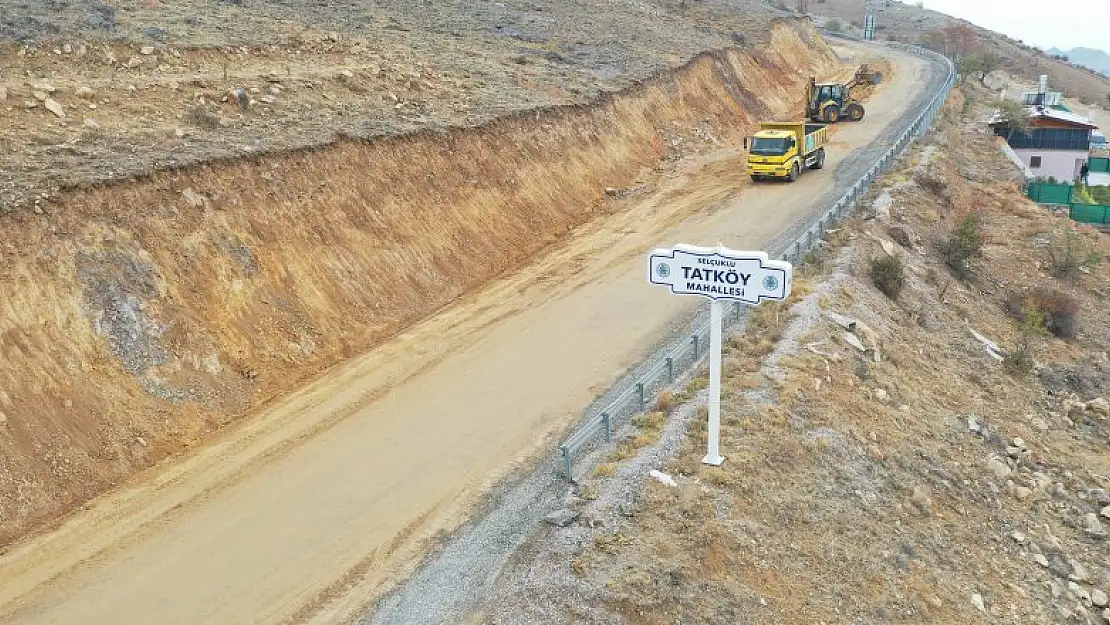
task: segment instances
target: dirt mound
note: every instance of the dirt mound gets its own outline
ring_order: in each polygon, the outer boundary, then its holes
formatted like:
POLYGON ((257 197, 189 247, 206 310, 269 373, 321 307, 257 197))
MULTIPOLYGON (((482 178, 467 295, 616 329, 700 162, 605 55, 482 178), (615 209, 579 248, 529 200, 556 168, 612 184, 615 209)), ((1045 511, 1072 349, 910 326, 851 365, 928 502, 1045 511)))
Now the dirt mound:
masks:
POLYGON ((762 115, 799 110, 803 76, 835 68, 836 59, 808 25, 784 22, 773 29, 774 46, 764 55, 738 50, 702 55, 676 72, 590 106, 563 107, 506 118, 478 128, 369 141, 348 140, 323 148, 155 173, 144 180, 67 193, 42 216, 24 210, 3 216, 8 237, 0 243, 0 350, 5 356, 0 378, 0 538, 4 542, 69 509, 139 469, 189 445, 261 403, 290 391, 324 368, 363 351, 527 258, 604 209, 604 188, 629 186, 641 170, 666 157, 674 137, 708 129, 723 141, 737 142, 762 115))

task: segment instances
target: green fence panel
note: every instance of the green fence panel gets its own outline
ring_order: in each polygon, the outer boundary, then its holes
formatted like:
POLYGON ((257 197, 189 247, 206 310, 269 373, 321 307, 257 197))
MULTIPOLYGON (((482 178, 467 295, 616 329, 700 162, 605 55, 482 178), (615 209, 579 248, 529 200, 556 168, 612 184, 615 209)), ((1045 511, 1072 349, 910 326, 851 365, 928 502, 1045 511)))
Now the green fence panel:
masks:
POLYGON ((1081 204, 1072 204, 1070 207, 1070 216, 1072 220, 1083 223, 1094 224, 1110 225, 1110 206, 1081 204))
POLYGON ((1072 200, 1072 186, 1067 184, 1062 184, 1042 183, 1036 182, 1029 185, 1028 193, 1028 197, 1034 201, 1043 204, 1068 205, 1072 200))
POLYGON ((1104 157, 1093 157, 1089 159, 1089 171, 1099 173, 1110 173, 1110 158, 1104 157))

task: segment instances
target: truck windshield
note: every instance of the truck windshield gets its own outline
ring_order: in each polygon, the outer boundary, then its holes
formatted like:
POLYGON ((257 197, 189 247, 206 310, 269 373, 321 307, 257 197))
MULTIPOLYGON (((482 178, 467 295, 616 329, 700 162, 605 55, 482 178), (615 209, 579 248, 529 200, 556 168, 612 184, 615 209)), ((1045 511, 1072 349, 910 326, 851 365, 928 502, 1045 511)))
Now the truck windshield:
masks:
POLYGON ((753 139, 750 153, 755 155, 770 156, 776 156, 785 154, 790 144, 790 138, 763 138, 757 137, 753 139))

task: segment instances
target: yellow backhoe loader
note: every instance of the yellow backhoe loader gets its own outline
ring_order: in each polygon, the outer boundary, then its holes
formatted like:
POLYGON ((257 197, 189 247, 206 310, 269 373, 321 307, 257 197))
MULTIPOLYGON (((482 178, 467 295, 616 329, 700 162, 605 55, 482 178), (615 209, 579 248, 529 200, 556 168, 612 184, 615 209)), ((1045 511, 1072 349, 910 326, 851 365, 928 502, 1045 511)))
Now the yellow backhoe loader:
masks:
POLYGON ((866 113, 863 105, 852 97, 851 88, 863 85, 876 85, 882 82, 882 73, 873 70, 865 63, 856 72, 851 80, 845 84, 833 83, 816 84, 816 79, 811 77, 807 88, 806 103, 806 117, 813 121, 831 124, 846 119, 850 121, 861 121, 866 113))

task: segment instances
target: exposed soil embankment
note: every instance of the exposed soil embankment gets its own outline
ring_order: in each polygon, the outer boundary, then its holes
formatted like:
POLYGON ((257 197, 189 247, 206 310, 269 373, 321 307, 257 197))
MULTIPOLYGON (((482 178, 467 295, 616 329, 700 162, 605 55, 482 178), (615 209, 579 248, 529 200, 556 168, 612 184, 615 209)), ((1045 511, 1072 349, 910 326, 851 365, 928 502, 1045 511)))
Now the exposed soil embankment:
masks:
POLYGON ((773 34, 774 46, 762 56, 743 49, 704 54, 677 71, 587 107, 551 109, 501 120, 479 128, 366 142, 343 142, 319 149, 156 173, 144 180, 71 193, 47 216, 21 212, 3 216, 0 269, 0 541, 5 544, 271 399, 292 390, 323 369, 367 349, 502 272, 509 271, 564 234, 605 210, 604 188, 630 186, 641 171, 667 155, 669 138, 709 125, 719 138, 735 142, 763 114, 789 114, 799 107, 800 86, 809 74, 834 70, 836 58, 806 23, 779 23, 773 34))

